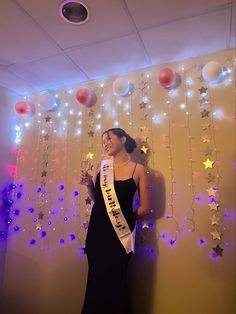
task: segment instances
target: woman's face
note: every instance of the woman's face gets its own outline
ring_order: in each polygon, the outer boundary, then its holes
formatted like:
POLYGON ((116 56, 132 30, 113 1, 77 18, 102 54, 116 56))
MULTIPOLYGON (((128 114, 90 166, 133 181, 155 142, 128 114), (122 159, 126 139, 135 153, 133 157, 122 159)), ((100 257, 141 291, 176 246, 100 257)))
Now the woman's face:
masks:
POLYGON ((119 152, 124 148, 125 138, 125 137, 120 138, 111 131, 109 131, 103 135, 102 142, 103 140, 103 146, 104 154, 110 156, 116 155, 119 152))

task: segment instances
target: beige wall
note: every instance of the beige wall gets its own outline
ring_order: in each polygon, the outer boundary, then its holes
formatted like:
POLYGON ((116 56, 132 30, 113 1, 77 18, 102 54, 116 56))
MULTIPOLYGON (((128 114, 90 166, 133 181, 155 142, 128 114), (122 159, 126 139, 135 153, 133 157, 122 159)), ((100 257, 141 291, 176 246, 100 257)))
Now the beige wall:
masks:
MULTIPOLYGON (((45 118, 47 114, 37 106, 37 111, 28 128, 24 127, 25 120, 21 119, 21 124, 24 131, 17 162, 18 168, 16 183, 21 184, 22 197, 14 202, 21 211, 20 217, 14 217, 11 229, 17 224, 22 228, 18 234, 10 231, 4 286, 5 300, 3 313, 57 314, 64 313, 79 314, 83 301, 87 271, 86 256, 80 254, 80 248, 83 247, 86 231, 83 227, 88 220, 89 208, 85 201, 85 190, 78 185, 81 155, 90 151, 95 154, 92 162, 95 168, 101 156, 101 132, 114 125, 115 121, 136 139, 139 144, 149 148, 148 155, 142 154, 137 150, 132 159, 147 164, 150 175, 152 192, 152 213, 138 224, 142 228, 137 234, 137 253, 132 265, 131 275, 133 300, 136 313, 181 314, 212 314, 235 314, 235 102, 234 51, 226 51, 176 64, 168 65, 180 75, 181 81, 174 97, 156 83, 156 75, 162 67, 155 67, 125 76, 134 84, 135 90, 132 96, 125 98, 113 96, 112 85, 114 78, 85 85, 95 89, 98 96, 97 104, 92 108, 93 116, 88 109, 78 104, 68 88, 58 91, 62 106, 50 115, 52 123, 46 122, 45 118), (232 70, 229 76, 233 81, 228 84, 224 82, 216 86, 210 86, 199 80, 200 75, 199 66, 213 60, 232 70), (221 240, 213 240, 211 233, 215 228, 210 219, 213 213, 208 206, 208 189, 213 186, 217 188, 217 200, 220 205, 216 214, 219 219, 218 229, 223 233, 221 240), (210 111, 209 117, 202 118, 199 101, 201 97, 199 90, 201 86, 208 87, 206 98, 211 100, 206 108, 210 111), (47 172, 45 179, 46 194, 35 193, 42 181, 42 172, 45 168, 47 172), (224 249, 223 255, 215 259, 211 258, 212 250, 218 243, 224 249), (43 219, 39 220, 42 224, 42 230, 37 230, 33 218, 37 218, 40 211, 44 214, 43 219), (203 162, 208 158, 215 161, 213 169, 205 169, 203 162), (139 105, 143 96, 149 97, 149 104, 143 110, 139 105), (100 123, 101 129, 95 132, 94 137, 89 137, 88 131, 94 131, 100 123), (37 241, 35 247, 30 247, 28 243, 33 237, 37 241), (42 240, 39 233, 43 230, 47 231, 47 236, 42 240), (215 182, 208 182, 207 176, 210 172, 214 178, 215 182), (185 84, 185 80, 190 77, 194 80, 192 85, 185 84), (69 240, 71 231, 77 236, 74 241, 69 240), (205 238, 205 245, 199 246, 199 238, 205 238), (144 133, 142 127, 146 127, 146 141, 142 142, 144 133), (172 248, 167 242, 175 238, 175 244, 172 248), (77 198, 72 195, 75 189, 81 193, 77 198), (29 214, 28 207, 35 207, 35 213, 29 214), (211 155, 207 155, 206 150, 207 145, 212 149, 211 155), (65 238, 65 244, 61 246, 58 242, 60 238, 65 238), (80 127, 82 132, 80 136, 75 136, 75 132, 80 127), (194 92, 191 98, 185 96, 188 91, 194 92), (48 140, 41 142, 44 135, 49 134, 48 140), (59 190, 59 184, 64 184, 65 190, 59 190), (181 103, 186 103, 186 108, 180 108, 181 103), (165 219, 165 215, 172 215, 171 219, 165 219), (205 135, 209 143, 203 142, 205 135), (68 217, 68 221, 64 221, 64 216, 68 217), (62 196, 64 201, 57 201, 62 196), (152 121, 155 116, 157 124, 152 121), (47 224, 50 219, 52 226, 47 224)), ((36 93, 30 100, 37 105, 39 97, 36 93)), ((74 94, 80 86, 72 86, 74 94)))

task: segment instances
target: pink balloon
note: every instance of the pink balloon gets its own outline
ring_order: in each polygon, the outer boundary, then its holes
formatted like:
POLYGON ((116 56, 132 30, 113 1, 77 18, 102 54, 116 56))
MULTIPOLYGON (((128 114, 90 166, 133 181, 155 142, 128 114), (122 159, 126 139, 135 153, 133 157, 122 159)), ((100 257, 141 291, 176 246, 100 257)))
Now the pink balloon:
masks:
POLYGON ((167 88, 169 88, 176 83, 175 82, 176 77, 175 72, 168 68, 165 68, 161 70, 158 76, 158 81, 161 86, 167 88))
POLYGON ((87 107, 91 107, 91 106, 95 105, 95 104, 97 100, 97 96, 94 90, 87 88, 82 88, 78 90, 76 94, 76 98, 79 103, 87 107))
POLYGON ((27 115, 32 116, 35 112, 36 110, 34 105, 29 103, 25 101, 18 101, 15 106, 15 109, 18 114, 23 115, 27 115))
POLYGON ((24 115, 28 113, 29 108, 29 104, 27 102, 23 101, 20 101, 16 103, 15 108, 16 112, 21 115, 24 115))

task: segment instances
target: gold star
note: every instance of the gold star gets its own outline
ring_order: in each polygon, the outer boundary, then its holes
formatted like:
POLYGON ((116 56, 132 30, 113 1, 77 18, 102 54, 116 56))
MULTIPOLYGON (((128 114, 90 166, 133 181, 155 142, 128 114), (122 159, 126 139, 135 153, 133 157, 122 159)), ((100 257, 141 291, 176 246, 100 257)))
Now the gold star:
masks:
POLYGON ((211 223, 213 225, 218 225, 219 220, 219 216, 218 218, 214 213, 212 217, 210 217, 211 223))
POLYGON ((210 138, 206 135, 205 135, 201 137, 204 144, 205 143, 210 143, 210 138))
POLYGON ((221 240, 222 233, 221 233, 215 229, 213 232, 210 232, 211 236, 212 234, 213 240, 218 240, 216 239, 221 240))
POLYGON ((213 168, 214 161, 212 161, 208 159, 204 162, 202 163, 205 165, 205 169, 209 168, 213 168))
POLYGON ((90 137, 93 137, 94 135, 94 133, 91 129, 88 133, 89 138, 90 137))
POLYGON ((90 153, 86 154, 86 159, 93 159, 94 153, 88 152, 90 153))
POLYGON ((147 142, 148 137, 144 135, 142 137, 142 141, 145 142, 147 142))
POLYGON ((149 228, 148 223, 145 219, 142 223, 142 229, 148 229, 149 228))
POLYGON ((213 187, 209 188, 211 189, 207 189, 207 191, 210 197, 211 196, 215 196, 213 197, 217 196, 215 195, 217 191, 217 189, 213 187))
POLYGON ((47 141, 49 140, 49 135, 47 133, 44 137, 44 140, 47 141))
POLYGON ((201 98, 199 102, 200 104, 200 106, 204 106, 208 105, 209 101, 210 100, 208 100, 204 97, 202 98, 201 98))
POLYGON ((219 206, 219 204, 215 202, 212 202, 207 205, 210 207, 210 210, 214 210, 217 211, 219 206))
POLYGON ((201 110, 201 114, 202 118, 207 117, 209 117, 209 113, 211 113, 207 110, 205 108, 202 112, 201 110))
POLYGON ((47 171, 43 170, 41 174, 41 178, 42 177, 46 176, 45 177, 47 176, 47 171))
POLYGON ((42 229, 42 225, 41 222, 38 222, 36 225, 36 230, 41 230, 42 229))
POLYGON ((140 129, 141 132, 143 132, 147 131, 147 127, 145 126, 141 126, 140 129))
POLYGON ((222 256, 223 249, 221 248, 219 244, 217 244, 217 246, 213 248, 213 249, 217 256, 222 256))
POLYGON ((43 219, 44 215, 41 210, 38 215, 38 219, 43 219))
POLYGON ((143 145, 140 150, 142 154, 147 154, 148 148, 143 145))
POLYGON ((140 107, 140 109, 146 108, 147 103, 146 103, 142 101, 139 105, 140 107))
POLYGON ((202 86, 199 90, 200 94, 206 94, 207 88, 206 88, 202 86))
POLYGON ((202 124, 202 130, 204 130, 204 131, 210 128, 211 126, 211 124, 209 123, 204 123, 206 124, 202 124))
POLYGON ((209 173, 207 177, 208 183, 210 183, 215 181, 215 176, 210 173, 209 173))
POLYGON ((204 152, 205 152, 205 155, 208 156, 212 154, 213 149, 208 146, 207 146, 204 152))
POLYGON ((87 206, 89 204, 90 206, 91 202, 91 200, 88 196, 85 200, 87 206))

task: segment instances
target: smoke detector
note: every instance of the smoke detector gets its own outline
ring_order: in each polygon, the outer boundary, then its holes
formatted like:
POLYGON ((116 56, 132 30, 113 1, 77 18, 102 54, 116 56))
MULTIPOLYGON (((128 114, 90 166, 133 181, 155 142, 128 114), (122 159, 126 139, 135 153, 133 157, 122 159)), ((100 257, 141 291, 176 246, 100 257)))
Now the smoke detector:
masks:
POLYGON ((78 25, 83 24, 87 22, 89 18, 89 10, 87 6, 83 3, 81 1, 75 0, 64 0, 59 6, 59 13, 62 19, 69 23, 78 25))

